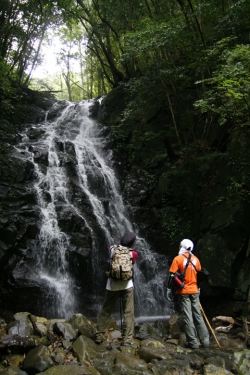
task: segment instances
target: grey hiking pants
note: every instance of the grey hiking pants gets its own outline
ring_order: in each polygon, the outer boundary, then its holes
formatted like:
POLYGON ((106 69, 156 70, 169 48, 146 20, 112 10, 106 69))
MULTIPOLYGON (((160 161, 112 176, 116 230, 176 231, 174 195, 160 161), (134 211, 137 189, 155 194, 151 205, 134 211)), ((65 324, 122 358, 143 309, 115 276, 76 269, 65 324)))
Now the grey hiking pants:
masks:
POLYGON ((97 335, 104 333, 109 321, 111 313, 116 302, 120 298, 122 299, 123 319, 123 326, 122 339, 123 343, 132 342, 134 331, 134 292, 133 288, 128 289, 115 291, 106 290, 106 293, 103 306, 97 322, 97 335))
POLYGON ((184 294, 182 295, 178 295, 178 299, 180 303, 180 305, 183 321, 184 319, 186 337, 187 343, 192 346, 198 346, 197 335, 202 345, 207 345, 209 342, 209 333, 203 318, 202 313, 200 307, 199 294, 184 294))

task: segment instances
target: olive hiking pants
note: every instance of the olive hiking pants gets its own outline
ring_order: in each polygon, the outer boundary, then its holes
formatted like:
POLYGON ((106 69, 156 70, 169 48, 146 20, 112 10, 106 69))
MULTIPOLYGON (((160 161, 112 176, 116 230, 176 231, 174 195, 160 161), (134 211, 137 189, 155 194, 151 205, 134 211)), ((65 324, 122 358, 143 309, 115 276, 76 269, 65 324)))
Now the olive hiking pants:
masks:
POLYGON ((181 311, 185 326, 185 330, 187 342, 190 346, 198 346, 197 335, 200 340, 201 345, 209 345, 209 333, 205 323, 203 317, 200 306, 199 294, 181 294, 183 295, 178 295, 178 299, 180 304, 181 311))
POLYGON ((97 326, 97 330, 96 337, 101 337, 107 327, 110 317, 111 313, 118 298, 122 298, 123 319, 123 323, 122 342, 125 343, 132 342, 134 331, 134 292, 133 288, 128 289, 115 291, 106 290, 106 293, 102 309, 98 319, 97 326))

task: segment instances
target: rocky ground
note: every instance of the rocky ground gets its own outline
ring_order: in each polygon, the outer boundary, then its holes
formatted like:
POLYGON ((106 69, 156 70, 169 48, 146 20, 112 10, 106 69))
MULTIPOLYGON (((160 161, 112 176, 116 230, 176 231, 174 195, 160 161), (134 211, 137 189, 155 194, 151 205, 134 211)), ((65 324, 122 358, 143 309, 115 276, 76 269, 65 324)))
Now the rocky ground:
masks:
POLYGON ((230 331, 222 333, 214 330, 210 330, 211 338, 210 348, 192 349, 185 348, 185 337, 182 320, 176 313, 165 321, 147 322, 135 325, 135 333, 132 347, 120 346, 121 340, 121 334, 115 320, 111 319, 109 326, 104 336, 104 341, 100 346, 93 341, 93 336, 96 330, 94 323, 81 314, 75 314, 69 320, 61 319, 50 320, 32 315, 27 312, 21 312, 16 314, 8 321, 1 319, 0 338, 0 351, 1 355, 0 370, 0 375, 133 375, 209 375, 213 374, 222 375, 250 375, 250 351, 241 324, 234 325, 230 331))

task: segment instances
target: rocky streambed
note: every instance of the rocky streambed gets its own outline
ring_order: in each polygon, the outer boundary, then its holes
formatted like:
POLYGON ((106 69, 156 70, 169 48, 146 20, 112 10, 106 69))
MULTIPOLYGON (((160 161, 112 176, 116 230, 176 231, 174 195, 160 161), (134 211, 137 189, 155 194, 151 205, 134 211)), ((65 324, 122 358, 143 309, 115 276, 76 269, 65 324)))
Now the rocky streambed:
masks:
POLYGON ((185 336, 181 317, 175 314, 164 321, 146 322, 135 325, 135 333, 132 347, 121 346, 121 334, 115 320, 111 319, 102 344, 98 346, 92 338, 96 330, 95 324, 82 314, 75 314, 69 319, 48 319, 32 315, 27 312, 21 312, 16 314, 8 321, 1 317, 0 338, 0 351, 1 355, 0 370, 1 375, 140 375, 210 375, 214 374, 221 375, 250 375, 250 352, 246 338, 241 326, 237 326, 228 333, 215 333, 218 344, 211 333, 211 347, 193 350, 185 348, 185 336))

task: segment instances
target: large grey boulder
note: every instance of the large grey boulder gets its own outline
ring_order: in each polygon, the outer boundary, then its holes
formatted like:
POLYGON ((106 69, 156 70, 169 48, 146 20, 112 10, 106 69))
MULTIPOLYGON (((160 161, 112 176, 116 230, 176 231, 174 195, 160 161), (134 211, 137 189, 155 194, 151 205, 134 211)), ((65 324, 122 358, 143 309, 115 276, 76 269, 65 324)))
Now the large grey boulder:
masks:
POLYGON ((67 341, 71 341, 77 338, 78 334, 76 330, 74 329, 70 323, 68 323, 56 322, 53 327, 53 331, 57 334, 64 337, 67 341))
POLYGON ((101 375, 99 371, 94 368, 93 366, 86 364, 78 364, 74 365, 62 365, 54 366, 44 372, 35 374, 37 375, 86 375, 101 375))
POLYGON ((23 362, 22 367, 23 370, 28 372, 29 374, 30 375, 34 375, 47 369, 52 366, 54 364, 50 356, 50 353, 47 347, 42 345, 40 345, 35 348, 29 351, 26 357, 23 362))
POLYGON ((105 356, 105 354, 109 353, 105 347, 101 345, 98 345, 91 339, 82 335, 77 338, 77 339, 73 344, 72 348, 74 353, 78 359, 79 362, 91 361, 92 359, 105 356))
POLYGON ((80 332, 80 334, 90 338, 94 338, 93 337, 96 331, 96 328, 93 322, 92 322, 83 315, 79 313, 78 314, 74 314, 69 320, 69 322, 72 326, 72 327, 80 332))
POLYGON ((209 364, 204 366, 204 375, 215 375, 213 374, 220 375, 233 375, 233 373, 229 371, 224 368, 220 367, 218 367, 212 364, 209 364))
POLYGON ((244 349, 246 350, 239 351, 234 353, 234 355, 235 361, 238 367, 238 370, 243 374, 250 374, 250 350, 244 349))
POLYGON ((30 312, 19 312, 21 313, 17 313, 14 315, 15 321, 12 326, 9 330, 8 333, 10 334, 22 336, 27 336, 34 335, 34 332, 32 324, 28 317, 29 313, 30 312))

